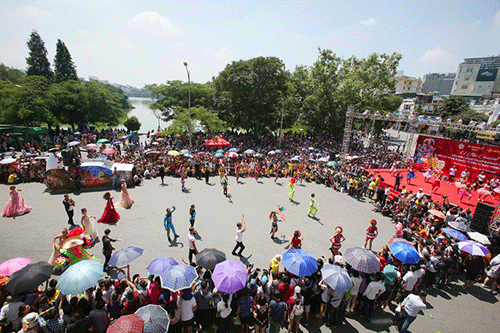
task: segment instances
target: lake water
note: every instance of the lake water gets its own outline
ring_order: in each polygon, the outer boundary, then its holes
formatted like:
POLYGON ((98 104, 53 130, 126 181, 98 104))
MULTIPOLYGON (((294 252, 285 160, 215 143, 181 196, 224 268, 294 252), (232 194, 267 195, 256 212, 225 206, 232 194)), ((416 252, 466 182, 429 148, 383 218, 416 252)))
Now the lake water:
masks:
MULTIPOLYGON (((150 98, 141 98, 129 97, 129 101, 134 108, 128 113, 128 117, 136 116, 141 124, 141 129, 140 127, 139 133, 145 133, 149 131, 156 131, 159 125, 161 129, 165 129, 169 124, 161 120, 158 124, 158 120, 153 113, 153 112, 149 107, 154 101, 150 98)), ((120 127, 124 128, 122 124, 120 127)))

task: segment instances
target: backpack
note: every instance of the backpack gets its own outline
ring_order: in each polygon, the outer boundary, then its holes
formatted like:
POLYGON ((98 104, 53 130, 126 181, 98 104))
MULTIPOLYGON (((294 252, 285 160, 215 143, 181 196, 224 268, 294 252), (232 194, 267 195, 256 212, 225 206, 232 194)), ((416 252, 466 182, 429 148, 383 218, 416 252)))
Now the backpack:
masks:
POLYGON ((295 300, 295 303, 292 309, 290 316, 292 320, 296 318, 299 318, 303 315, 304 311, 302 299, 298 300, 295 300))

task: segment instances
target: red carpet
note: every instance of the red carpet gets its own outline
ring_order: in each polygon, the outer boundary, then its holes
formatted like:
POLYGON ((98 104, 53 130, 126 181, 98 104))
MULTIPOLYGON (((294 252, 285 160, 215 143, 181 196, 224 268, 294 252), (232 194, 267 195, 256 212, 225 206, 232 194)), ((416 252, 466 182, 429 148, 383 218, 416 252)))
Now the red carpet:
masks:
MULTIPOLYGON (((470 209, 474 213, 479 198, 479 194, 473 190, 469 203, 466 203, 468 197, 464 197, 463 202, 460 204, 460 196, 457 192, 457 188, 454 183, 449 183, 441 180, 440 187, 436 193, 431 193, 432 186, 432 182, 436 178, 431 178, 430 183, 426 183, 422 172, 415 171, 416 178, 411 179, 411 184, 408 185, 406 175, 409 170, 403 169, 398 170, 404 177, 401 181, 400 189, 404 184, 408 192, 412 190, 415 194, 421 187, 425 193, 431 195, 432 200, 442 201, 444 196, 448 196, 448 198, 450 203, 461 207, 465 209, 470 209)), ((395 182, 395 177, 391 176, 389 169, 366 169, 369 173, 374 172, 375 176, 380 174, 385 183, 389 185, 391 189, 391 198, 395 195, 399 195, 399 192, 392 190, 395 182)), ((496 207, 499 202, 499 195, 496 194, 495 198, 488 196, 484 199, 483 203, 496 207)))

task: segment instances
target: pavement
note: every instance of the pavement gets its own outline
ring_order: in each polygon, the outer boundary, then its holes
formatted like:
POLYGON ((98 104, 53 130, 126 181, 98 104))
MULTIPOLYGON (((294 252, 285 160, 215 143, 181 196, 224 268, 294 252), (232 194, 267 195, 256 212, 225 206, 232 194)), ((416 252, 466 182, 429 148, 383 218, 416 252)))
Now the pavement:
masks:
MULTIPOLYGON (((378 220, 379 236, 373 241, 373 250, 377 251, 388 242, 395 232, 394 225, 389 219, 372 211, 373 206, 366 200, 359 201, 325 186, 312 183, 296 184, 295 202, 290 202, 288 198, 288 179, 280 178, 275 184, 271 178, 253 179, 244 177, 237 184, 234 177, 229 177, 232 197, 226 198, 223 194, 218 177, 212 177, 209 184, 192 178, 186 180, 187 191, 182 192, 179 178, 167 177, 165 186, 160 184, 160 179, 146 180, 143 185, 128 190, 135 202, 131 209, 117 209, 122 218, 114 225, 98 224, 99 237, 107 227, 112 230, 110 237, 122 239, 113 245, 117 250, 129 246, 144 248, 143 255, 131 263, 131 274, 147 275, 146 268, 153 259, 168 255, 179 261, 188 257, 187 237, 189 225, 189 208, 192 203, 196 205, 196 220, 195 227, 198 233, 196 243, 198 250, 214 247, 226 253, 228 259, 239 260, 246 264, 253 263, 255 267, 268 268, 270 259, 276 254, 282 254, 288 250, 289 239, 295 230, 300 230, 304 239, 303 248, 317 257, 329 257, 330 238, 336 226, 342 226, 346 240, 342 245, 341 252, 350 247, 363 246, 367 228, 371 219, 378 220), (246 247, 242 257, 232 256, 231 252, 235 244, 236 223, 240 220, 244 212, 247 230, 243 233, 243 242, 246 247), (163 224, 166 207, 176 206, 172 221, 180 237, 169 243, 163 224), (279 206, 284 207, 285 222, 280 222, 276 240, 270 239, 271 222, 268 215, 279 206), (306 217, 311 193, 315 193, 317 201, 321 206, 315 218, 306 217)), ((34 209, 30 213, 14 218, 0 218, 0 262, 20 256, 31 258, 34 262, 48 260, 52 249, 52 238, 60 233, 61 229, 68 226, 66 214, 62 202, 64 194, 52 194, 46 191, 46 185, 38 183, 19 184, 20 193, 34 209)), ((410 332, 497 332, 500 322, 498 297, 477 286, 471 291, 465 292, 459 280, 440 290, 431 290, 427 299, 428 309, 410 326, 410 332)), ((370 323, 361 320, 358 315, 347 317, 348 324, 337 329, 346 332, 397 332, 392 322, 394 306, 385 311, 375 313, 370 323)), ((94 191, 69 196, 76 201, 75 223, 80 223, 80 208, 88 208, 88 214, 99 218, 105 208, 104 191, 94 191)), ((328 332, 337 330, 313 322, 307 327, 301 327, 302 332, 328 332)), ((102 243, 97 242, 89 251, 103 262, 102 243)), ((0 202, 7 202, 9 190, 7 185, 0 185, 0 202)), ((111 191, 116 203, 121 193, 111 191)))

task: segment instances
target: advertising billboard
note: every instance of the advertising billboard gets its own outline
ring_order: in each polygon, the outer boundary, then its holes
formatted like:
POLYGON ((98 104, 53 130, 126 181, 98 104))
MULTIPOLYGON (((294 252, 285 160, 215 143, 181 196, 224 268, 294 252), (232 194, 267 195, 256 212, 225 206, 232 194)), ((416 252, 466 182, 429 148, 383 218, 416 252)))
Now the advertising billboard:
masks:
POLYGON ((483 81, 494 82, 496 79, 498 70, 500 66, 499 64, 492 64, 490 65, 482 65, 479 70, 477 76, 476 81, 483 81))

